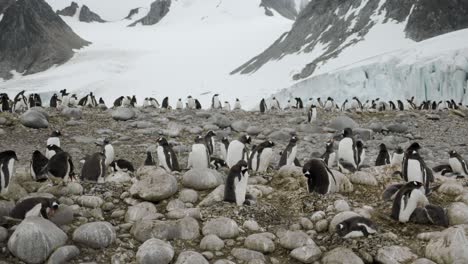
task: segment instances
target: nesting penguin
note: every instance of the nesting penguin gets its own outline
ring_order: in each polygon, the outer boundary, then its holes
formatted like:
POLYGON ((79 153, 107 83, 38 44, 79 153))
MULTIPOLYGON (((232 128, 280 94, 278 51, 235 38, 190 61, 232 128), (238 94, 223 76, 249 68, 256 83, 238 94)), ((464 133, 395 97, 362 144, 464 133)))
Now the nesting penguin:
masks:
POLYGON ((209 154, 209 156, 213 155, 215 150, 215 138, 216 134, 215 132, 210 130, 211 131, 208 131, 204 138, 205 143, 209 154))
POLYGON ((33 152, 30 167, 31 177, 32 175, 33 180, 38 181, 43 181, 47 179, 47 175, 43 174, 43 172, 46 167, 48 163, 49 159, 45 156, 39 151, 37 150, 33 152))
POLYGON ((401 167, 403 162, 404 156, 404 152, 402 148, 400 147, 398 147, 394 152, 391 159, 391 165, 393 166, 397 165, 401 167))
POLYGON ((460 154, 459 154, 455 151, 450 151, 449 153, 450 157, 449 158, 449 164, 452 170, 452 172, 458 174, 459 176, 466 177, 468 176, 468 168, 467 163, 460 154))
POLYGON ((43 173, 48 173, 48 176, 53 176, 58 178, 62 178, 66 182, 72 181, 75 179, 74 166, 72 161, 72 157, 66 152, 59 150, 55 155, 50 158, 48 163, 43 173))
POLYGON ((308 121, 309 123, 313 122, 317 120, 317 109, 315 105, 311 105, 308 112, 308 121))
POLYGON ((280 168, 286 165, 290 166, 295 164, 297 152, 297 143, 298 139, 297 136, 293 135, 290 140, 285 150, 282 152, 278 167, 280 168))
POLYGON ((109 139, 105 138, 103 142, 103 153, 105 156, 105 164, 106 168, 108 166, 114 161, 115 155, 114 149, 112 145, 109 140, 109 139))
POLYGON ((111 162, 109 166, 110 166, 112 172, 132 172, 132 174, 135 170, 133 165, 130 161, 123 159, 119 159, 111 162))
POLYGON ((7 151, 0 152, 0 193, 8 190, 8 187, 10 182, 14 175, 14 169, 15 161, 19 161, 15 152, 11 150, 7 150, 7 151))
POLYGON ((48 219, 53 216, 58 209, 59 208, 59 204, 57 200, 52 198, 38 197, 31 197, 23 200, 17 203, 10 213, 9 217, 16 219, 24 219, 29 216, 41 216, 46 219, 48 219), (37 210, 37 212, 33 211, 37 210))
POLYGON ((366 236, 377 233, 377 229, 374 223, 370 219, 359 216, 355 216, 357 217, 352 217, 340 223, 336 227, 336 231, 338 235, 346 239, 351 238, 356 238, 366 236))
POLYGON ((413 143, 407 150, 404 157, 402 175, 403 179, 408 182, 412 181, 416 181, 422 183, 427 193, 429 192, 429 184, 434 181, 434 178, 431 169, 427 167, 424 161, 420 155, 418 151, 421 147, 418 143, 413 143))
POLYGON ((197 110, 202 109, 202 105, 201 104, 198 100, 199 99, 195 99, 195 103, 196 109, 199 109, 197 110))
POLYGON ((106 157, 103 153, 99 152, 97 152, 90 156, 86 157, 85 162, 83 165, 81 172, 81 180, 91 181, 94 182, 103 183, 106 176, 106 157))
POLYGON ((251 142, 251 137, 247 135, 242 135, 238 140, 234 140, 229 144, 227 153, 227 157, 226 161, 229 167, 231 168, 235 165, 241 160, 247 161, 248 157, 248 150, 246 145, 250 144, 251 142))
POLYGON ((386 145, 382 143, 382 144, 379 145, 379 153, 376 160, 375 165, 376 166, 381 166, 390 164, 390 156, 387 149, 386 145))
POLYGON ((273 150, 271 149, 275 146, 274 142, 270 141, 266 141, 253 148, 253 149, 248 161, 249 168, 255 172, 266 172, 270 164, 271 159, 273 155, 273 150))
POLYGON ((222 168, 226 168, 228 167, 226 162, 222 159, 214 157, 210 157, 210 166, 213 170, 214 169, 218 170, 222 168))
POLYGON ((362 103, 360 101, 357 97, 353 97, 352 100, 351 105, 351 109, 355 111, 359 111, 363 109, 362 103))
POLYGON ((224 201, 232 203, 236 203, 239 206, 243 205, 246 199, 248 180, 249 176, 248 169, 248 163, 244 160, 239 160, 236 164, 232 166, 229 172, 228 176, 226 180, 224 196, 224 201))
POLYGON ((169 98, 167 97, 165 97, 162 102, 162 104, 161 108, 166 109, 170 109, 171 107, 169 105, 169 98))
POLYGON ((220 144, 219 142, 219 144, 221 156, 225 161, 227 158, 227 154, 228 148, 230 143, 228 138, 227 137, 223 137, 220 144))
POLYGON ((164 137, 159 137, 158 142, 157 153, 159 162, 159 166, 170 172, 175 171, 180 171, 179 165, 176 154, 172 148, 172 147, 164 137))
POLYGON ((352 128, 345 128, 343 134, 343 139, 339 142, 338 151, 338 166, 341 172, 347 173, 357 171, 359 162, 357 146, 353 136, 352 128))
POLYGON ((326 150, 324 154, 321 157, 327 165, 330 169, 331 168, 335 165, 336 159, 336 154, 334 150, 334 142, 333 140, 329 140, 326 144, 326 150))
POLYGON ((50 160, 55 154, 64 151, 61 148, 55 145, 51 145, 47 146, 46 151, 46 155, 44 156, 50 160))
POLYGON ((195 137, 195 142, 192 146, 192 150, 189 154, 188 159, 188 163, 187 168, 190 169, 190 168, 197 169, 205 169, 209 167, 210 161, 210 157, 209 152, 205 144, 204 138, 200 136, 195 137))
POLYGON ((222 109, 225 111, 231 111, 231 107, 229 102, 227 100, 226 102, 225 100, 224 105, 222 109))
POLYGON ((327 100, 324 105, 324 109, 327 111, 334 111, 335 107, 335 104, 334 99, 333 99, 330 97, 328 97, 327 100))
POLYGON ((15 112, 20 112, 25 111, 28 109, 28 105, 26 96, 24 96, 24 92, 25 92, 24 90, 20 92, 14 97, 12 111, 15 112))
POLYGON ((410 181, 402 187, 400 189, 397 193, 393 203, 391 217, 395 220, 404 223, 408 222, 415 209, 420 205, 424 206, 430 203, 429 202, 424 193, 423 183, 416 181, 410 181))
MULTIPOLYGON (((46 145, 47 147, 51 146, 55 146, 60 147, 60 140, 61 132, 58 130, 54 130, 56 131, 53 131, 47 140, 46 145)), ((49 154, 49 148, 46 148, 45 156, 50 159, 51 155, 52 156, 54 155, 49 154)))
POLYGON ((312 159, 307 162, 303 167, 303 173, 307 180, 308 193, 316 192, 320 194, 326 194, 335 192, 337 189, 337 183, 335 177, 333 173, 322 159, 312 159))

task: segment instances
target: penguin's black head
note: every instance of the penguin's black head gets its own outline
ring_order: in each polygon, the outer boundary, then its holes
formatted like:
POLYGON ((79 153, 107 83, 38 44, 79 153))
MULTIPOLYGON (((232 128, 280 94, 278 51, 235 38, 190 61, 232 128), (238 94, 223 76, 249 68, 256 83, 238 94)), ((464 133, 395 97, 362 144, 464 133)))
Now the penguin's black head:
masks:
POLYGON ((50 218, 55 214, 59 207, 59 205, 58 201, 54 200, 45 200, 41 202, 42 209, 41 207, 41 213, 44 218, 48 219, 50 218))
POLYGON ((164 146, 164 145, 168 145, 168 141, 163 137, 159 137, 157 141, 159 145, 164 146))
POLYGON ((238 162, 238 164, 240 168, 241 175, 244 176, 248 173, 248 165, 246 161, 242 160, 238 162))
POLYGON ((357 100, 357 97, 354 96, 352 99, 357 100))
POLYGON ((422 187, 423 187, 423 183, 422 183, 418 181, 412 181, 408 182, 405 186, 405 187, 409 187, 411 189, 418 189, 422 187))
POLYGON ((387 151, 387 148, 385 144, 383 143, 379 145, 380 151, 387 151))
POLYGON ((360 140, 356 142, 356 147, 359 149, 363 149, 364 147, 364 145, 362 141, 360 140))
POLYGON ((346 220, 341 223, 336 225, 336 232, 339 236, 343 237, 347 234, 349 233, 349 226, 346 220))
POLYGON ((224 143, 229 143, 229 141, 227 137, 223 137, 221 141, 224 143))
POLYGON ((272 147, 276 145, 275 144, 273 141, 268 141, 268 147, 272 147))
POLYGON ((196 136, 194 140, 195 143, 202 143, 203 141, 203 137, 201 136, 196 136))
POLYGON ((251 137, 248 135, 242 135, 239 141, 245 144, 250 144, 251 142, 251 137))
POLYGON ((211 137, 216 136, 216 133, 214 131, 210 130, 211 131, 208 131, 205 137, 211 137))
POLYGON ((103 142, 104 145, 106 145, 110 144, 110 140, 107 138, 105 138, 103 142))
POLYGON ((8 151, 0 152, 0 160, 6 160, 15 159, 13 160, 18 161, 17 155, 16 155, 15 151, 11 150, 6 150, 8 151))
POLYGON ((353 135, 352 129, 350 128, 345 128, 343 132, 343 137, 352 137, 353 135))
POLYGON ((448 152, 451 158, 454 157, 456 157, 457 153, 457 152, 453 150, 448 152))
POLYGON ((181 97, 180 99, 179 97, 178 101, 182 101, 181 97))
POLYGON ((321 100, 320 96, 319 98, 318 96, 317 101, 320 102, 321 100))
POLYGON ((51 137, 57 137, 61 136, 61 132, 58 130, 56 130, 51 133, 51 137))
POLYGON ((236 102, 239 102, 240 101, 237 97, 236 100, 236 102))
POLYGON ((409 152, 417 151, 421 149, 421 145, 420 147, 419 143, 415 142, 414 143, 413 142, 407 150, 409 152))
POLYGON ((395 153, 399 154, 403 154, 403 149, 400 147, 398 147, 395 152, 395 153))
POLYGON ((311 106, 311 110, 312 109, 316 108, 316 105, 312 104, 311 106))
POLYGON ((293 135, 290 139, 290 143, 296 143, 298 140, 297 136, 295 135, 293 135))
POLYGON ((190 95, 186 98, 190 98, 189 99, 193 97, 190 95))

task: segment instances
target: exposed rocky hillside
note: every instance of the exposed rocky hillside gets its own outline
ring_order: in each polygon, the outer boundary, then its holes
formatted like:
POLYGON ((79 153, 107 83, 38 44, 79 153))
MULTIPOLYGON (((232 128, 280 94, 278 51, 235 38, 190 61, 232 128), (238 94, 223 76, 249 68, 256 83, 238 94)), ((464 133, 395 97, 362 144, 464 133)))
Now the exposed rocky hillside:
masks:
POLYGON ((65 8, 61 10, 57 10, 57 14, 63 16, 69 16, 71 17, 75 15, 79 8, 79 5, 75 2, 73 2, 69 5, 71 6, 65 7, 65 8))
POLYGON ((80 8, 78 4, 75 2, 71 2, 70 6, 66 7, 65 8, 61 10, 57 10, 57 14, 64 16, 71 16, 71 17, 75 16, 78 11, 79 11, 79 13, 78 17, 79 21, 88 23, 95 22, 103 23, 107 21, 102 19, 99 15, 90 10, 89 6, 84 5, 80 8))
POLYGON ((171 4, 171 0, 157 0, 151 4, 151 7, 149 13, 144 17, 140 19, 129 25, 131 27, 132 27, 139 24, 144 25, 153 25, 159 22, 165 16, 166 16, 170 9, 171 4))
POLYGON ((78 36, 51 8, 44 0, 31 1, 27 0, 18 0, 7 9, 0 23, 0 78, 5 78, 7 79, 12 77, 10 71, 14 70, 24 74, 30 74, 46 70, 54 65, 61 64, 70 59, 75 54, 73 50, 81 48, 89 43, 78 36))
POLYGON ((296 19, 298 15, 301 11, 307 5, 310 0, 262 0, 261 5, 261 6, 265 7, 266 14, 269 15, 273 15, 272 9, 273 10, 277 12, 281 15, 289 19, 294 20, 296 19))
POLYGON ((0 14, 3 14, 8 7, 10 5, 15 1, 13 0, 0 0, 0 14))

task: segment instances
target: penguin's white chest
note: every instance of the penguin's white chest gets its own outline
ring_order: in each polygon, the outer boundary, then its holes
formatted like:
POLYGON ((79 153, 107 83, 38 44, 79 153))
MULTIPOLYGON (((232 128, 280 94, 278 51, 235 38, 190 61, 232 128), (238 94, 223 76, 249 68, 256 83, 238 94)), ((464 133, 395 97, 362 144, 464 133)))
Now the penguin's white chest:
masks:
POLYGON ((234 106, 234 109, 237 110, 241 109, 241 105, 240 102, 236 102, 234 106))
POLYGON ((221 104, 218 97, 215 97, 213 100, 214 108, 221 108, 221 104))
POLYGON ((144 106, 145 108, 150 106, 150 104, 149 100, 145 99, 143 104, 143 108, 144 106))
POLYGON ((112 145, 108 144, 109 145, 106 145, 104 149, 105 151, 105 165, 108 166, 114 161, 114 149, 112 145))
POLYGON ((181 101, 177 101, 176 108, 177 109, 182 109, 183 107, 183 103, 181 101))
POLYGON ((245 146, 243 143, 237 140, 233 140, 229 145, 227 153, 227 165, 230 167, 234 166, 237 162, 244 159, 243 155, 245 146))
POLYGON ((359 107, 359 103, 355 100, 353 100, 351 104, 351 108, 354 109, 358 109, 359 107))
POLYGON ((201 169, 208 168, 208 161, 207 150, 204 144, 194 144, 192 147, 192 151, 190 155, 191 162, 191 166, 195 169, 201 169))
POLYGON ((421 169, 421 165, 419 161, 414 159, 408 159, 407 173, 408 181, 417 181, 423 183, 424 183, 423 174, 422 170, 421 169))
POLYGON ((297 152, 297 145, 292 147, 291 152, 288 157, 287 160, 287 164, 285 165, 291 166, 289 165, 293 165, 296 158, 297 152))
POLYGON ((223 144, 225 143, 219 143, 221 157, 225 160, 227 159, 227 149, 225 145, 223 144))
POLYGON ((357 167, 354 154, 353 142, 351 138, 345 138, 340 141, 338 148, 338 159, 342 159, 346 162, 351 164, 357 167))
POLYGON ((366 151, 365 149, 362 149, 362 151, 360 155, 359 167, 360 166, 363 164, 363 163, 365 159, 366 151))
POLYGON ((249 175, 248 173, 245 173, 241 178, 240 182, 236 176, 236 178, 234 182, 235 186, 236 204, 239 206, 243 205, 243 204, 245 201, 245 197, 247 192, 247 188, 249 175))
POLYGON ((157 148, 157 152, 159 163, 159 165, 166 169, 166 170, 171 171, 171 170, 168 165, 168 161, 166 160, 165 151, 164 153, 164 148, 162 146, 158 146, 157 148))
POLYGON ((463 167, 462 163, 456 158, 449 158, 449 164, 452 169, 453 172, 459 174, 467 176, 466 175, 466 174, 463 167))
POLYGON ((391 164, 392 165, 396 165, 401 166, 403 161, 404 155, 403 153, 399 154, 398 153, 394 153, 392 157, 391 164))
MULTIPOLYGON (((257 169, 258 172, 266 172, 269 166, 273 153, 272 148, 265 148, 262 152, 260 156, 260 160, 259 165, 257 169)), ((257 162, 257 160, 255 164, 256 166, 257 162)), ((253 161, 251 162, 253 163, 253 161)), ((253 164, 251 165, 253 166, 253 164)))
POLYGON ((325 107, 323 107, 327 110, 332 110, 333 106, 333 103, 331 101, 327 101, 325 104, 325 107))
POLYGON ((57 137, 52 137, 48 138, 47 142, 47 146, 54 145, 60 147, 60 139, 57 137))
POLYGON ((336 153, 334 152, 329 154, 328 162, 327 166, 330 168, 331 168, 335 165, 336 159, 336 153))
POLYGON ((317 119, 317 110, 316 108, 312 108, 311 113, 311 121, 316 121, 317 119))
POLYGON ((406 203, 405 202, 405 197, 403 196, 400 201, 400 205, 399 220, 400 222, 405 223, 409 221, 411 215, 418 206, 419 205, 423 206, 429 204, 429 202, 424 194, 421 190, 417 189, 416 189, 411 192, 411 194, 406 203))
POLYGON ((195 107, 195 101, 193 99, 189 99, 188 102, 188 106, 190 109, 194 109, 195 107))

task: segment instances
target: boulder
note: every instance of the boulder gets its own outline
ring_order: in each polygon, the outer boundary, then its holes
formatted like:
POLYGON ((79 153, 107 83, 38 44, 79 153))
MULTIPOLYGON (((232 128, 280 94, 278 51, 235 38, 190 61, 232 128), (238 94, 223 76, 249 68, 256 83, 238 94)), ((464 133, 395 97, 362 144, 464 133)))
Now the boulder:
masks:
POLYGON ((425 257, 430 259, 440 264, 459 263, 468 263, 468 241, 466 235, 466 231, 463 226, 454 226, 456 227, 451 227, 441 232, 430 240, 425 249, 425 257))
POLYGON ((125 121, 133 119, 136 117, 136 113, 133 109, 129 108, 121 107, 117 107, 112 113, 112 118, 117 121, 125 121))
POLYGON ((231 127, 234 131, 241 132, 245 132, 249 126, 250 124, 251 123, 243 120, 236 120, 238 121, 234 121, 231 125, 231 127))
POLYGON ((174 256, 175 252, 171 245, 167 242, 154 238, 153 238, 144 242, 138 249, 136 255, 137 263, 142 264, 151 264, 155 263, 162 264, 169 264, 172 260, 174 256))
POLYGON ((345 128, 349 128, 353 129, 358 127, 358 125, 354 120, 347 116, 343 115, 341 115, 332 120, 329 126, 329 127, 334 129, 338 131, 344 130, 345 128))
POLYGON ((107 248, 109 246, 115 241, 116 237, 116 233, 113 226, 107 222, 93 222, 82 225, 75 230, 73 234, 73 241, 95 249, 107 248))
POLYGON ((178 190, 177 181, 174 176, 166 173, 158 173, 158 170, 154 170, 148 175, 139 181, 135 182, 131 187, 129 191, 132 196, 148 201, 153 202, 157 202, 168 198, 175 194, 178 190))
POLYGON ((77 108, 66 107, 62 110, 61 114, 70 119, 81 119, 82 117, 82 113, 81 109, 77 108))
POLYGON ((449 224, 452 225, 464 224, 468 224, 468 205, 464 203, 460 202, 455 202, 457 203, 452 203, 448 208, 447 213, 449 220, 449 224))
POLYGON ((55 250, 49 258, 47 262, 47 264, 61 264, 70 263, 70 259, 71 260, 76 257, 80 254, 80 250, 76 246, 72 245, 66 245, 68 246, 63 246, 55 250))
POLYGON ((410 249, 406 247, 396 246, 387 246, 379 249, 377 253, 376 260, 380 263, 384 264, 405 263, 409 262, 418 258, 417 254, 412 253, 410 249))
POLYGON ((229 218, 225 217, 218 217, 220 218, 213 219, 207 222, 203 227, 202 232, 204 236, 208 235, 213 234, 223 239, 236 238, 239 234, 239 228, 236 222, 233 220, 229 218))
POLYGON ((191 169, 184 174, 182 179, 182 183, 185 187, 197 190, 206 190, 215 188, 224 183, 223 177, 216 170, 208 169, 191 169))
POLYGON ((224 197, 224 192, 225 186, 224 184, 219 186, 209 194, 197 205, 200 207, 208 207, 218 202, 223 201, 224 197))
POLYGON ((290 254, 291 257, 301 262, 302 263, 313 263, 318 260, 319 260, 322 254, 322 252, 320 248, 316 245, 314 244, 310 244, 312 245, 308 245, 294 249, 290 254))
POLYGON ((209 263, 202 254, 199 253, 194 251, 185 251, 181 253, 180 253, 175 263, 176 264, 209 264, 209 263))
POLYGON ((315 245, 314 241, 304 232, 302 231, 287 231, 283 233, 278 235, 280 245, 285 248, 291 250, 307 245, 315 245))
POLYGON ((25 127, 38 129, 43 128, 47 128, 48 126, 48 117, 41 112, 31 109, 24 113, 20 116, 20 120, 21 124, 25 126, 25 127))
POLYGON ((358 171, 356 172, 351 174, 349 178, 351 182, 351 183, 355 184, 368 185, 373 186, 377 186, 378 184, 378 182, 374 175, 366 171, 358 171))
POLYGON ((266 261, 266 259, 264 255, 262 253, 255 251, 243 248, 235 248, 231 251, 231 255, 235 257, 237 259, 246 262, 250 263, 250 261, 256 260, 260 260, 264 262, 266 261))
POLYGON ((217 236, 213 234, 209 235, 208 235, 203 238, 200 243, 200 249, 204 250, 213 251, 220 251, 223 247, 224 249, 224 241, 217 236))
POLYGON ((125 222, 135 222, 143 219, 148 216, 153 215, 157 213, 157 210, 154 204, 149 202, 143 202, 136 205, 132 206, 129 207, 125 216, 125 222))
POLYGON ((338 263, 343 264, 364 264, 364 263, 361 258, 360 258, 351 250, 347 248, 339 247, 338 247, 324 254, 322 258, 322 263, 325 264, 334 264, 338 263))
POLYGON ((244 246, 249 249, 264 253, 270 253, 275 251, 275 245, 273 241, 269 238, 268 237, 261 234, 252 234, 247 237, 244 242, 244 246))
POLYGON ((151 238, 156 238, 164 240, 173 240, 177 239, 188 240, 192 240, 198 238, 200 235, 200 228, 197 220, 191 217, 186 217, 179 220, 170 221, 148 220, 142 220, 135 223, 130 231, 130 232, 138 241, 143 242, 151 238))

